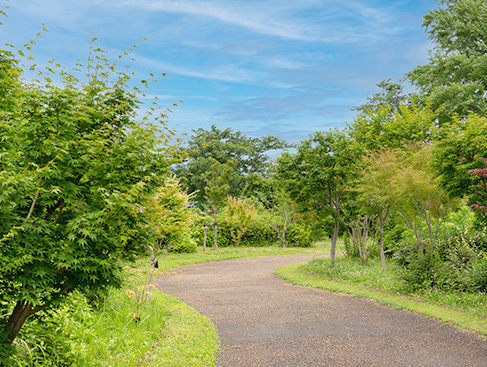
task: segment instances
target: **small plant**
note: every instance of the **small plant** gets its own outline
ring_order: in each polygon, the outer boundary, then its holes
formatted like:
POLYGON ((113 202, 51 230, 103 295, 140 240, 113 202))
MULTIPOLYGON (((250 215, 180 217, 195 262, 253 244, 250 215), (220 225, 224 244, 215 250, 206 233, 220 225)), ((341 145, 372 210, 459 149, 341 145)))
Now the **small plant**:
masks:
MULTIPOLYGON (((134 319, 136 323, 140 322, 140 314, 141 306, 150 299, 151 292, 150 290, 155 286, 152 284, 145 284, 140 281, 145 277, 142 273, 141 269, 135 268, 131 268, 127 266, 125 268, 132 274, 129 279, 132 285, 131 289, 126 289, 125 294, 130 298, 135 299, 135 311, 129 315, 134 319)), ((154 272, 158 269, 152 268, 150 272, 154 272)))

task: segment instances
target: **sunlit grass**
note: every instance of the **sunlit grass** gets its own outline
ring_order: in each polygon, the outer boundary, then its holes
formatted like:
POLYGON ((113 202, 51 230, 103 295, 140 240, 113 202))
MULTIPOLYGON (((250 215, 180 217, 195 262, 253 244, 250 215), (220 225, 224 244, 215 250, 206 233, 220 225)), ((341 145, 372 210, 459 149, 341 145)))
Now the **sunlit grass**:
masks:
POLYGON ((400 267, 389 261, 387 272, 382 270, 379 259, 371 260, 364 264, 359 260, 342 257, 337 259, 335 266, 331 266, 331 261, 327 259, 316 259, 308 263, 287 265, 276 270, 276 274, 285 280, 295 284, 314 287, 331 291, 350 294, 354 296, 363 297, 373 300, 380 304, 395 308, 417 312, 453 325, 487 336, 487 295, 482 293, 468 293, 443 292, 439 290, 421 293, 405 294, 406 287, 400 275, 400 267))

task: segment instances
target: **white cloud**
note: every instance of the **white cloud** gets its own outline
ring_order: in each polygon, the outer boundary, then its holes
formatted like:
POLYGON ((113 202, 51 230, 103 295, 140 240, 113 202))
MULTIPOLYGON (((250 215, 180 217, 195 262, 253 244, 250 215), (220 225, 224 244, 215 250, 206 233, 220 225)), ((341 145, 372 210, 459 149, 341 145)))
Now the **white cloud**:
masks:
POLYGON ((151 68, 156 68, 157 70, 161 70, 169 74, 177 74, 190 77, 194 77, 203 79, 216 80, 225 82, 246 83, 254 83, 263 77, 262 73, 247 69, 239 68, 236 66, 230 64, 221 66, 218 69, 216 68, 197 69, 193 67, 184 67, 158 61, 150 58, 144 57, 140 55, 135 56, 137 62, 145 65, 151 68))

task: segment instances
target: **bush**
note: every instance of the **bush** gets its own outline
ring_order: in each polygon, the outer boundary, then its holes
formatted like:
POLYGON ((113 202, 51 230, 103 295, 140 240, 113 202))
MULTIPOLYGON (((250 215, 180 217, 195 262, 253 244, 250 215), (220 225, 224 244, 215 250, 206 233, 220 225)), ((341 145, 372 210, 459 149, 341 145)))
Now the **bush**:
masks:
MULTIPOLYGON (((274 230, 271 227, 268 220, 267 222, 263 216, 257 216, 251 220, 246 231, 242 237, 240 243, 241 246, 248 246, 261 247, 274 245, 279 243, 274 230)), ((232 231, 232 224, 227 221, 224 215, 218 216, 217 239, 219 247, 227 247, 235 245, 231 235, 232 231)), ((213 244, 213 226, 208 226, 207 246, 211 247, 213 244)), ((198 241, 202 246, 204 237, 204 223, 198 231, 198 241)))
POLYGON ((179 233, 171 235, 167 245, 165 247, 168 252, 185 253, 192 253, 196 252, 197 247, 196 242, 188 232, 179 232, 179 233))
POLYGON ((313 243, 312 238, 311 232, 309 228, 302 224, 295 223, 290 229, 287 238, 287 244, 291 246, 300 247, 311 247, 313 243))
POLYGON ((469 275, 469 283, 472 291, 477 292, 487 292, 487 255, 484 255, 475 261, 471 263, 469 275))

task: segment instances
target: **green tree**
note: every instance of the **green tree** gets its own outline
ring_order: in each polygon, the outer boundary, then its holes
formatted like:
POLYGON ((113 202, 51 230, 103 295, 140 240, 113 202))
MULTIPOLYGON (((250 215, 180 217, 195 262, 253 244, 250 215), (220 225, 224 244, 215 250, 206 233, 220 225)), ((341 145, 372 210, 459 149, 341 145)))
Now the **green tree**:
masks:
POLYGON ((267 175, 270 164, 270 159, 268 152, 275 149, 281 149, 287 146, 285 142, 275 137, 269 136, 261 138, 251 138, 246 136, 239 131, 233 131, 230 127, 222 130, 213 125, 209 130, 200 128, 193 133, 184 149, 188 157, 185 162, 178 165, 175 170, 176 174, 183 179, 183 183, 188 192, 196 192, 196 201, 203 208, 207 203, 206 186, 208 182, 205 178, 211 170, 213 165, 217 163, 224 165, 232 161, 233 175, 230 181, 230 190, 228 194, 235 197, 239 197, 246 185, 248 175, 257 174, 267 175))
POLYGON ((476 115, 470 115, 466 120, 456 116, 451 123, 437 131, 434 153, 435 161, 435 166, 440 176, 440 184, 451 196, 468 198, 470 205, 481 204, 487 202, 485 195, 484 188, 486 183, 484 177, 471 174, 471 170, 484 168, 483 162, 477 158, 481 158, 487 157, 487 118, 476 115))
POLYGON ((298 201, 308 203, 315 208, 322 218, 331 217, 333 225, 332 234, 331 259, 335 260, 335 250, 341 222, 343 221, 342 214, 343 201, 350 188, 350 183, 354 173, 354 162, 358 157, 349 138, 344 133, 337 131, 331 131, 326 133, 317 132, 309 139, 298 145, 296 154, 284 153, 278 160, 278 176, 286 182, 287 189, 293 198, 298 201))
POLYGON ((164 184, 156 189, 154 193, 147 200, 146 206, 148 225, 152 227, 157 237, 157 242, 158 248, 166 247, 166 249, 181 252, 191 252, 197 249, 191 234, 195 232, 195 227, 199 221, 200 217, 195 209, 191 208, 191 202, 192 195, 185 192, 181 187, 179 180, 173 176, 169 176, 164 180, 164 184))
POLYGON ((448 122, 454 114, 464 117, 473 112, 484 116, 487 110, 487 81, 485 77, 487 70, 487 46, 485 42, 487 38, 487 4, 482 0, 441 0, 439 8, 431 11, 424 17, 424 26, 435 46, 430 57, 430 63, 418 67, 406 75, 412 84, 418 87, 423 100, 431 102, 434 109, 442 108, 440 123, 448 122))
POLYGON ((376 151, 384 148, 399 149, 414 143, 426 143, 432 139, 432 132, 434 128, 438 117, 438 113, 432 110, 430 105, 424 107, 413 104, 408 105, 402 104, 394 107, 388 104, 378 106, 374 109, 359 115, 347 126, 347 131, 350 136, 358 145, 357 149, 365 151, 376 151))
POLYGON ((256 210, 254 205, 249 203, 246 199, 239 199, 229 196, 227 197, 226 214, 226 221, 230 226, 230 230, 233 241, 234 239, 235 246, 239 246, 242 237, 247 231, 251 221, 256 215, 256 210))
POLYGON ((380 88, 380 91, 371 95, 367 96, 367 101, 363 104, 352 108, 352 110, 359 111, 360 114, 365 115, 374 114, 383 109, 381 108, 387 107, 389 114, 392 115, 396 112, 400 112, 400 106, 406 104, 410 101, 410 96, 404 92, 404 87, 399 83, 392 82, 390 79, 386 79, 376 85, 380 88))
POLYGON ((130 78, 127 74, 113 71, 105 56, 93 43, 92 54, 83 83, 63 70, 57 76, 52 68, 45 77, 46 83, 20 82, 17 73, 10 73, 13 63, 1 63, 1 83, 10 85, 11 91, 0 102, 0 237, 0 337, 9 344, 13 341, 29 316, 61 303, 66 295, 76 290, 87 293, 102 292, 108 288, 119 286, 122 280, 122 262, 135 257, 149 238, 143 211, 139 210, 143 198, 158 182, 159 174, 169 167, 165 116, 155 117, 151 124, 147 118, 138 123, 134 117, 139 101, 127 84, 130 78))
POLYGON ((390 203, 393 209, 397 211, 414 233, 417 241, 419 254, 422 256, 426 250, 431 253, 443 220, 449 209, 451 203, 446 193, 440 186, 433 165, 432 149, 429 145, 422 147, 412 147, 409 151, 387 150, 375 153, 367 158, 367 164, 366 173, 362 179, 362 186, 365 196, 376 201, 384 211, 386 203, 390 203), (379 185, 374 190, 374 180, 379 185), (364 183, 368 178, 373 181, 364 183))

